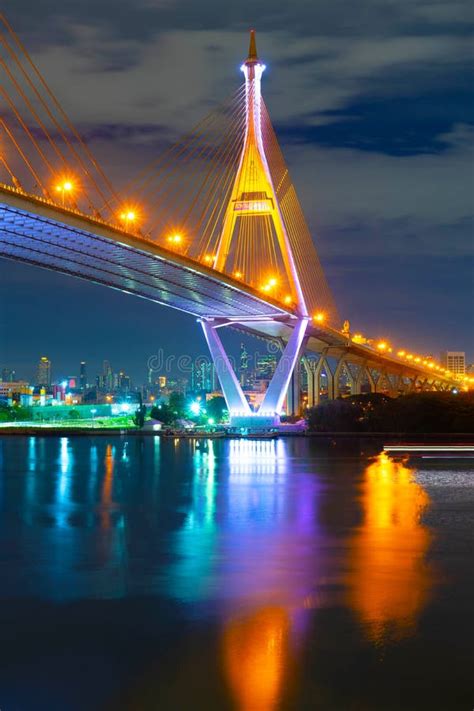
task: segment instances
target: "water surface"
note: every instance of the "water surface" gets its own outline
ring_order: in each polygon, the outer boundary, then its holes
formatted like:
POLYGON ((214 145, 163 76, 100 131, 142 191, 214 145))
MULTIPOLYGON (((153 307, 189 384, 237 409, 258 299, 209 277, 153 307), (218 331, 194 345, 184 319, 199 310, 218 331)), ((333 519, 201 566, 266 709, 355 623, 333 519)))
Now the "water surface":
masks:
POLYGON ((152 438, 87 437, 45 438, 1 437, 0 442, 0 708, 5 711, 237 709, 241 711, 275 711, 291 709, 366 710, 470 709, 472 705, 470 674, 472 655, 472 536, 473 472, 468 464, 422 460, 416 465, 392 460, 354 441, 340 446, 309 439, 265 441, 226 440, 201 442, 152 438))

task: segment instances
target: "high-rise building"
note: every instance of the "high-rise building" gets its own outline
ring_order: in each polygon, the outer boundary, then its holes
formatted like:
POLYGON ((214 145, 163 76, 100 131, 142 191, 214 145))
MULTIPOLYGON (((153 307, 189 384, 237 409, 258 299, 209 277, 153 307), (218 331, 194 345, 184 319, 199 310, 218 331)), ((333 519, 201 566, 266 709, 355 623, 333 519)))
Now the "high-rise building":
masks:
POLYGON ((15 370, 6 367, 2 369, 1 377, 1 381, 4 382, 15 382, 15 379, 16 375, 15 370))
POLYGON ((118 388, 123 392, 129 392, 131 388, 131 380, 130 376, 125 373, 124 371, 120 371, 118 375, 118 388))
POLYGON ((80 364, 79 384, 80 388, 82 391, 86 390, 87 386, 86 362, 82 361, 80 364))
POLYGON ((47 357, 43 356, 40 360, 38 365, 37 378, 37 384, 43 386, 51 386, 51 361, 47 357))
POLYGON ((116 384, 114 381, 114 375, 109 361, 104 359, 103 364, 103 370, 102 381, 103 387, 107 392, 111 392, 116 384))
POLYGON ((465 352, 451 351, 446 351, 441 353, 440 357, 440 361, 444 368, 448 370, 454 374, 465 374, 466 369, 465 360, 465 352))
POLYGON ((197 358, 194 367, 194 390, 201 391, 210 392, 214 390, 214 364, 206 358, 197 358))
POLYGON ((240 345, 240 360, 239 367, 240 383, 242 387, 248 384, 249 376, 249 355, 244 344, 242 342, 240 345))
POLYGON ((270 380, 272 377, 275 371, 277 363, 277 359, 276 355, 270 354, 266 355, 258 356, 256 361, 255 376, 257 380, 270 380))

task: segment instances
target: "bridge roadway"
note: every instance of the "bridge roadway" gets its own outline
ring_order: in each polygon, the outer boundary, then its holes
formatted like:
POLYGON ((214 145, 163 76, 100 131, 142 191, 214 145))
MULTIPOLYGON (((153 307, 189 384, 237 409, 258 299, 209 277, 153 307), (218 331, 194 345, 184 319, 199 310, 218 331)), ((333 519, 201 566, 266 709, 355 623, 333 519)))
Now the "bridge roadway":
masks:
MULTIPOLYGON (((226 321, 262 337, 287 341, 296 315, 294 311, 243 283, 191 259, 167 249, 150 240, 122 230, 104 221, 25 193, 9 186, 0 184, 0 256, 88 280, 180 310, 200 318, 212 318, 226 321)), ((409 378, 414 382, 427 382, 443 388, 455 386, 455 381, 414 362, 409 364, 387 354, 380 354, 368 346, 354 343, 343 333, 327 326, 319 326, 311 322, 307 330, 306 351, 321 354, 368 368, 409 378)))

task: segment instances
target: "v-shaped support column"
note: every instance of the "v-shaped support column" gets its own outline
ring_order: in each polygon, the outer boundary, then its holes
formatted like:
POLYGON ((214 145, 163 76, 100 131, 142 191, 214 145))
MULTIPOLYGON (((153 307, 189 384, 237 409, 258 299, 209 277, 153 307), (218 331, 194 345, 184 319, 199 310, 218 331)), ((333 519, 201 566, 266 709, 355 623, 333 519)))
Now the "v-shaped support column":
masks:
POLYGON ((260 408, 257 412, 252 412, 216 329, 223 324, 210 321, 202 320, 201 323, 214 365, 228 408, 231 420, 231 424, 249 427, 267 427, 278 423, 280 414, 291 376, 300 353, 307 326, 308 319, 304 317, 297 321, 278 363, 260 408))
POLYGON ((249 416, 252 414, 250 408, 227 355, 225 352, 224 347, 215 327, 211 321, 202 320, 201 323, 214 365, 231 417, 236 415, 245 416, 249 416))
POLYGON ((276 367, 275 372, 269 385, 263 401, 258 412, 259 415, 279 415, 281 411, 291 376, 300 353, 308 322, 308 318, 300 318, 296 324, 284 350, 276 367))

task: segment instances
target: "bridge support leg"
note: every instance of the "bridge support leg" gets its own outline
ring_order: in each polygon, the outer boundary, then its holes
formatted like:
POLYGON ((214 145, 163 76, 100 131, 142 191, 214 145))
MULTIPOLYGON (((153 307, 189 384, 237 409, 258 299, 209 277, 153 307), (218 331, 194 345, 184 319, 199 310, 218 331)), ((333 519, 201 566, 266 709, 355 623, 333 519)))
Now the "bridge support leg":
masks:
POLYGON ((290 379, 287 394, 287 407, 286 409, 287 415, 294 417, 301 414, 301 365, 298 358, 295 367, 290 379))
POLYGON ((296 324, 278 363, 274 374, 270 383, 259 411, 263 415, 272 413, 277 416, 281 411, 292 373, 293 373, 299 357, 308 322, 308 318, 301 318, 296 324))
POLYGON ((252 412, 217 332, 217 327, 224 325, 205 320, 201 321, 202 326, 220 384, 229 410, 231 425, 242 427, 263 428, 279 424, 279 418, 292 373, 300 356, 301 349, 306 330, 308 319, 303 317, 297 321, 280 358, 261 405, 256 413, 252 412))
POLYGON ((303 366, 306 372, 307 386, 307 407, 310 408, 317 406, 319 403, 319 395, 320 391, 319 382, 319 368, 318 370, 319 361, 309 358, 305 355, 303 358, 303 366))
POLYGON ((233 368, 225 351, 221 340, 214 325, 209 321, 202 320, 201 323, 219 381, 230 413, 240 414, 244 416, 251 416, 251 410, 236 376, 233 368))

